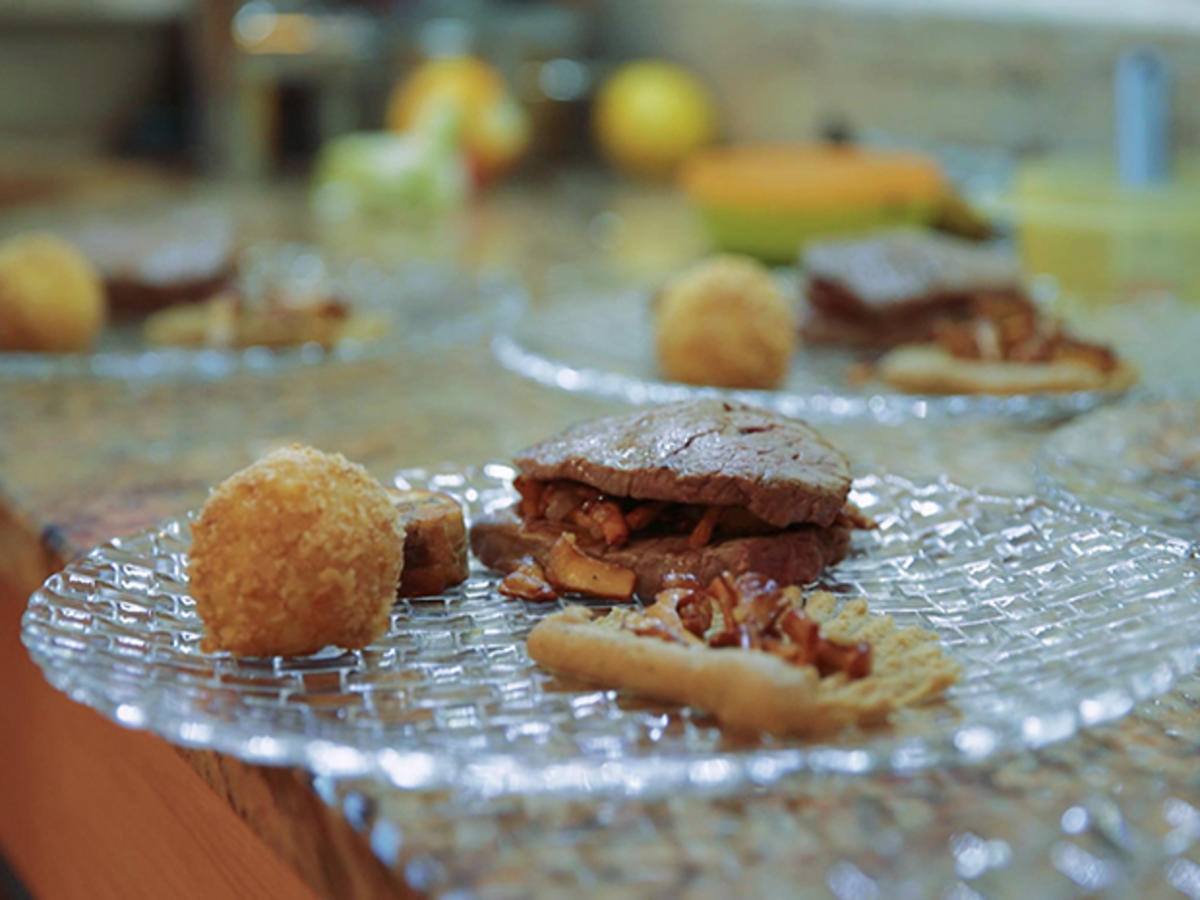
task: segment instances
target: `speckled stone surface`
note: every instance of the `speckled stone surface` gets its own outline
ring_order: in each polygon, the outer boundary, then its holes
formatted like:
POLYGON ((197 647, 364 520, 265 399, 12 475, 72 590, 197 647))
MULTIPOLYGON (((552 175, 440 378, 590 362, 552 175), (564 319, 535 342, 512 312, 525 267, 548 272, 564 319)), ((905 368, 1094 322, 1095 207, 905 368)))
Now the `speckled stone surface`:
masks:
MULTIPOLYGON (((578 892, 617 896, 724 896, 949 897, 1200 896, 1200 680, 1190 677, 1168 696, 1140 707, 1125 719, 1044 750, 998 759, 983 766, 904 777, 801 777, 761 794, 714 800, 697 793, 654 802, 517 800, 464 803, 442 794, 405 793, 370 783, 315 783, 321 795, 341 808, 399 879, 414 887, 457 896, 552 896, 578 892)), ((283 378, 238 377, 212 384, 0 383, 0 492, 68 556, 201 503, 209 486, 278 443, 300 441, 343 452, 382 478, 398 467, 502 458, 571 422, 618 410, 612 404, 542 389, 498 368, 487 351, 485 334, 462 343, 416 348, 373 363, 300 369, 283 378)), ((822 428, 861 472, 880 468, 918 477, 942 476, 995 490, 1028 491, 1032 485, 1032 456, 1047 430, 983 424, 913 425, 898 427, 850 425, 822 428)), ((546 260, 596 226, 612 237, 607 212, 633 200, 593 201, 588 193, 587 214, 571 233, 549 215, 521 247, 481 252, 492 261, 519 258, 536 242, 546 260)), ((512 195, 484 211, 498 223, 541 220, 512 195)), ((624 261, 644 272, 689 250, 683 243, 648 262, 644 250, 624 261)))

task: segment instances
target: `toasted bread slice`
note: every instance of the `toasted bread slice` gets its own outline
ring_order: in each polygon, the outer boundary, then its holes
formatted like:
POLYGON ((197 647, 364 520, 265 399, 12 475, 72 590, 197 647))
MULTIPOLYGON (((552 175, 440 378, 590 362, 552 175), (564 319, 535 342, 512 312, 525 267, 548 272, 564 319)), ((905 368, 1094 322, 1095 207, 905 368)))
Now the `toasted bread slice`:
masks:
POLYGON ((872 645, 873 663, 870 675, 852 680, 842 673, 821 677, 814 666, 795 665, 764 651, 674 643, 621 628, 621 618, 633 611, 619 609, 605 616, 576 605, 542 619, 528 636, 527 649, 532 658, 547 669, 613 688, 624 689, 657 699, 697 707, 714 715, 721 724, 735 729, 793 734, 816 734, 852 725, 879 722, 897 709, 940 695, 959 679, 960 664, 943 654, 935 635, 917 628, 897 628, 890 617, 869 613, 864 599, 849 600, 839 610, 834 595, 817 591, 803 598, 798 587, 784 589, 829 638, 849 643, 865 641, 872 645))
POLYGON ((887 384, 905 393, 1010 395, 1045 392, 1096 390, 1119 392, 1126 390, 1137 381, 1137 370, 1122 361, 1115 370, 1105 372, 1080 362, 1071 360, 1042 363, 973 360, 956 357, 937 344, 900 346, 884 355, 877 365, 878 376, 887 384))

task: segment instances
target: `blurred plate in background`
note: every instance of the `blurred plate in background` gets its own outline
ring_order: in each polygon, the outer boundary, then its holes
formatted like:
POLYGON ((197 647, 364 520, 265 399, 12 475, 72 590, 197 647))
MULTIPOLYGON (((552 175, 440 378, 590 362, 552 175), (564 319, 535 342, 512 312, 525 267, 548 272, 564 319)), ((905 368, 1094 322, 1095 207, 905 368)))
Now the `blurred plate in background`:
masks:
POLYGON ((252 298, 271 291, 323 291, 346 302, 356 314, 368 317, 379 326, 366 338, 348 338, 326 348, 315 342, 283 347, 254 346, 233 348, 165 346, 147 342, 141 320, 117 321, 108 325, 90 353, 0 353, 0 377, 43 379, 69 378, 214 380, 242 372, 271 375, 294 367, 332 362, 351 362, 383 357, 429 343, 484 335, 504 310, 518 308, 519 291, 512 282, 500 275, 478 275, 445 265, 410 262, 389 266, 366 260, 337 260, 308 245, 263 243, 250 246, 239 256, 234 288, 252 298))
MULTIPOLYGON (((699 396, 728 396, 815 421, 873 420, 888 424, 914 419, 1001 419, 1024 423, 1060 420, 1094 408, 1115 398, 1111 392, 1089 391, 1026 394, 1009 396, 901 394, 874 380, 860 386, 847 378, 847 370, 862 358, 849 351, 802 345, 780 390, 725 389, 664 381, 658 371, 654 347, 654 329, 649 288, 615 285, 574 270, 574 274, 565 273, 492 342, 494 355, 505 368, 553 388, 637 404, 662 403, 699 396)), ((790 276, 783 276, 785 296, 795 296, 798 289, 790 276)))
POLYGON ((1039 491, 1052 499, 1104 509, 1133 522, 1162 531, 1191 542, 1200 542, 1200 399, 1190 397, 1101 410, 1057 431, 1041 448, 1036 457, 1036 481, 1039 491))

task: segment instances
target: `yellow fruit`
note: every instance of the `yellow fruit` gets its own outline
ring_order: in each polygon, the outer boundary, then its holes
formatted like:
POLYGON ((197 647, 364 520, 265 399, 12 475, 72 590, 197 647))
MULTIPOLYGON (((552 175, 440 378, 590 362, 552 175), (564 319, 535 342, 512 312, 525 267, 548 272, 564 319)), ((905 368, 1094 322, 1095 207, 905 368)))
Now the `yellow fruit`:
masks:
POLYGON ((714 104, 706 88, 688 71, 674 64, 649 60, 625 64, 612 75, 599 92, 593 114, 593 131, 603 153, 616 165, 631 172, 653 177, 668 177, 687 156, 713 139, 717 130, 717 117, 714 104))
POLYGON ((84 350, 93 342, 103 325, 106 313, 106 302, 102 283, 92 264, 81 252, 60 238, 47 234, 31 234, 14 238, 0 246, 0 350, 55 351, 60 352, 84 350))
POLYGON ((481 183, 490 180, 512 166, 527 148, 531 136, 528 114, 512 95, 502 75, 486 62, 472 57, 432 59, 421 65, 392 91, 387 108, 386 123, 389 130, 404 131, 425 127, 435 118, 449 112, 458 119, 461 131, 461 142, 476 180, 481 183))

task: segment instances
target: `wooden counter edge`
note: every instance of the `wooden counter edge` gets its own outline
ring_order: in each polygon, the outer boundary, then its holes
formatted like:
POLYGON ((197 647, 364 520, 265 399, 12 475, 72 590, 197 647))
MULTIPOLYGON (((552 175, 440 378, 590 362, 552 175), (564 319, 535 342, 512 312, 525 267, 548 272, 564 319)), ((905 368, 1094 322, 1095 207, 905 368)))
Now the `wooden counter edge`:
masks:
MULTIPOLYGON (((251 765, 229 756, 213 752, 171 747, 180 758, 209 786, 270 850, 319 896, 354 897, 418 897, 372 853, 367 838, 356 831, 339 811, 328 806, 315 792, 309 775, 302 770, 251 765)), ((0 584, 24 598, 67 562, 60 551, 47 545, 35 524, 0 494, 0 584)), ((4 610, 5 616, 23 611, 23 603, 20 610, 4 610)))
POLYGON ((365 836, 356 831, 339 811, 330 807, 314 791, 309 773, 298 769, 252 765, 231 756, 210 751, 176 748, 178 753, 268 846, 297 872, 301 878, 323 896, 362 898, 388 896, 414 897, 421 896, 410 889, 374 855, 365 836))
POLYGON ((4 493, 0 492, 0 577, 14 589, 28 595, 38 588, 45 579, 62 568, 68 560, 58 551, 49 546, 33 521, 16 507, 4 493))

